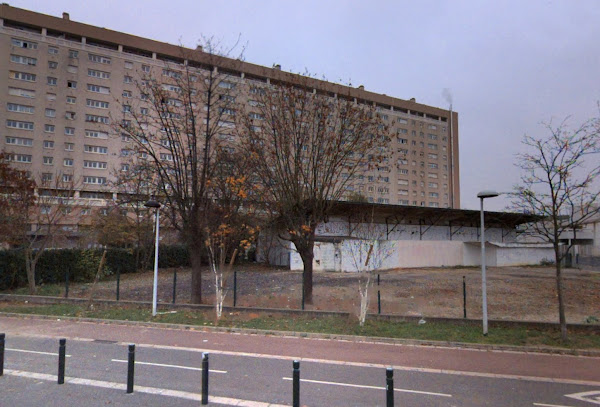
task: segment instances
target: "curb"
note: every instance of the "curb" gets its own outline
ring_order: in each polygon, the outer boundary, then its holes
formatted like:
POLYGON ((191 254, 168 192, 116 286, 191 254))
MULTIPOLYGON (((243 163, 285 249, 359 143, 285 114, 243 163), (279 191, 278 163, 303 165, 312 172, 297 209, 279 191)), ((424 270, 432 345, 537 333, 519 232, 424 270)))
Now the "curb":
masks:
POLYGON ((25 319, 60 320, 76 322, 83 322, 100 324, 134 326, 163 329, 220 333, 236 333, 250 335, 256 335, 331 340, 340 340, 352 342, 411 346, 446 347, 487 351, 506 352, 535 353, 555 355, 581 356, 588 357, 600 357, 600 350, 586 349, 572 349, 552 347, 479 344, 459 342, 404 339, 381 337, 359 336, 339 334, 329 334, 289 331, 266 330, 246 328, 226 327, 219 327, 138 321, 115 320, 79 317, 58 316, 11 313, 0 312, 1 316, 25 319))

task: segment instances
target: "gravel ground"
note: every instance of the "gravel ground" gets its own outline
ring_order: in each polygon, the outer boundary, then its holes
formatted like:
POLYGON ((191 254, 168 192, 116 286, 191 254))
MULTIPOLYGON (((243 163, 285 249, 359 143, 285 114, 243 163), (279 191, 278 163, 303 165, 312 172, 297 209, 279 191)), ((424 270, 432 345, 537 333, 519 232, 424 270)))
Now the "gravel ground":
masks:
MULTIPOLYGON (((431 317, 463 317, 462 280, 465 275, 467 298, 467 314, 469 318, 481 318, 481 285, 480 270, 476 268, 429 268, 425 269, 401 269, 380 272, 380 285, 377 287, 377 276, 373 275, 372 281, 370 310, 377 313, 377 291, 380 290, 382 313, 431 317)), ((558 317, 554 271, 551 267, 489 267, 488 272, 488 311, 490 319, 501 319, 539 321, 557 321, 558 317)), ((237 267, 237 305, 279 308, 299 308, 301 301, 301 272, 255 265, 237 267)), ((564 271, 567 322, 582 323, 592 315, 600 319, 600 272, 572 269, 568 269, 564 271)), ((314 304, 305 306, 308 309, 357 312, 359 302, 358 285, 358 276, 353 273, 314 272, 314 304)), ((121 275, 120 296, 121 300, 152 300, 152 272, 121 275)), ((159 274, 159 302, 172 302, 174 269, 160 269, 159 274)), ((189 303, 191 274, 189 269, 177 269, 177 303, 189 303)), ((96 286, 95 298, 116 298, 116 282, 114 276, 96 286)), ((203 294, 205 303, 212 303, 214 296, 214 278, 206 268, 203 278, 203 294)), ((70 286, 70 297, 88 297, 90 289, 90 283, 70 286)), ((233 301, 233 275, 226 281, 229 289, 225 303, 231 306, 233 301)))

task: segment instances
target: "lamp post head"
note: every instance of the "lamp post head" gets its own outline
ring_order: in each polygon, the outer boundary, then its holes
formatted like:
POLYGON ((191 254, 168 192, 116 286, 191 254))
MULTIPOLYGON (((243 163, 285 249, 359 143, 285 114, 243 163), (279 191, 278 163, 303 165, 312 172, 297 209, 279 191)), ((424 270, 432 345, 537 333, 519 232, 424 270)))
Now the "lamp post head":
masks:
POLYGON ((479 192, 477 195, 477 197, 482 199, 496 197, 500 195, 498 192, 491 190, 486 190, 479 192))
POLYGON ((153 198, 155 197, 153 197, 145 203, 144 206, 150 208, 154 208, 159 209, 161 206, 162 205, 153 198))

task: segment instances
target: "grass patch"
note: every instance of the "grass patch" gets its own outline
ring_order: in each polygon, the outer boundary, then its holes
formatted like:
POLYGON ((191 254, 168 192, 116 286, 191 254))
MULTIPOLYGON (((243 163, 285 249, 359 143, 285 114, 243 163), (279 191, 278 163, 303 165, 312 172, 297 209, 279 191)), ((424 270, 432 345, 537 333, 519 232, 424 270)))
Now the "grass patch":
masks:
MULTIPOLYGON (((266 314, 254 314, 250 317, 242 313, 226 314, 216 325, 222 327, 248 328, 275 331, 307 332, 337 335, 355 335, 371 337, 380 337, 470 343, 525 346, 548 346, 578 349, 600 349, 600 333, 595 333, 574 331, 569 333, 569 342, 561 343, 559 329, 532 328, 525 326, 500 326, 490 325, 488 337, 483 337, 480 324, 469 324, 431 321, 420 325, 415 322, 397 322, 369 319, 361 328, 355 318, 332 316, 323 317, 301 316, 289 316, 266 314)), ((202 326, 215 326, 214 311, 202 311, 180 310, 173 312, 160 313, 155 317, 151 317, 151 311, 148 307, 95 305, 94 310, 87 310, 87 306, 63 304, 43 305, 0 303, 0 312, 7 312, 56 316, 83 317, 130 321, 169 323, 202 326)))
MULTIPOLYGON (((36 295, 41 296, 64 296, 64 285, 50 284, 45 284, 41 285, 37 285, 36 290, 36 295)), ((29 289, 26 287, 22 287, 9 291, 5 292, 9 294, 22 295, 29 295, 29 289)))

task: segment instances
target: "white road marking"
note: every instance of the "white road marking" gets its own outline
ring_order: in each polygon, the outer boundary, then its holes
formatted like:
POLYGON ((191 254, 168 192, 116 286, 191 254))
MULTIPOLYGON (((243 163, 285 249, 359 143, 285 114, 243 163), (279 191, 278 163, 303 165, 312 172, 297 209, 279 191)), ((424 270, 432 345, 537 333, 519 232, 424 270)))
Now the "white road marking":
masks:
MULTIPOLYGON (((197 401, 201 401, 201 394, 167 389, 143 386, 134 386, 134 393, 141 393, 171 397, 179 398, 197 401)), ((288 407, 290 406, 249 400, 214 396, 209 396, 209 402, 217 404, 246 407, 288 407)), ((71 377, 65 377, 65 384, 74 384, 126 391, 126 384, 71 377)), ((58 377, 54 375, 6 369, 3 372, 8 375, 47 381, 56 382, 58 377)))
MULTIPOLYGON (((361 385, 346 383, 325 381, 306 379, 300 379, 301 382, 304 382, 320 384, 334 385, 346 387, 362 388, 369 389, 384 390, 387 388, 380 386, 361 385)), ((452 397, 451 394, 438 393, 405 389, 399 389, 395 388, 394 391, 401 392, 428 395, 446 397, 452 397)), ((282 380, 292 381, 292 378, 288 377, 283 377, 282 380)))
POLYGON ((600 381, 581 380, 532 376, 466 371, 462 371, 394 365, 388 365, 373 363, 351 362, 322 359, 294 357, 290 356, 273 355, 257 353, 216 350, 163 345, 145 344, 138 344, 137 347, 194 352, 200 353, 204 352, 232 356, 237 356, 290 361, 296 360, 307 362, 334 365, 361 367, 384 368, 392 367, 396 370, 402 371, 451 375, 473 377, 479 377, 497 379, 505 379, 552 383, 584 385, 597 387, 600 386, 600 381))
MULTIPOLYGON (((135 364, 163 367, 177 368, 181 369, 197 371, 202 371, 202 368, 191 367, 178 365, 165 364, 145 362, 135 361, 135 364)), ((208 369, 210 373, 217 373, 226 374, 227 372, 228 371, 208 369)), ((127 360, 111 359, 112 362, 127 363, 129 362, 127 360)))
MULTIPOLYGON (((7 351, 19 352, 24 353, 28 353, 53 356, 58 356, 58 353, 47 352, 37 351, 28 350, 9 348, 4 349, 7 351)), ((71 355, 64 355, 67 357, 71 357, 71 355)))
POLYGON ((566 395, 564 396, 574 399, 594 404, 599 405, 600 405, 600 391, 596 390, 597 391, 592 391, 577 393, 566 395))
POLYGON ((534 406, 547 407, 573 407, 575 406, 558 405, 553 404, 537 403, 533 403, 534 406))

